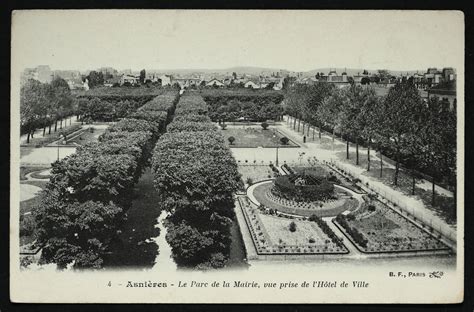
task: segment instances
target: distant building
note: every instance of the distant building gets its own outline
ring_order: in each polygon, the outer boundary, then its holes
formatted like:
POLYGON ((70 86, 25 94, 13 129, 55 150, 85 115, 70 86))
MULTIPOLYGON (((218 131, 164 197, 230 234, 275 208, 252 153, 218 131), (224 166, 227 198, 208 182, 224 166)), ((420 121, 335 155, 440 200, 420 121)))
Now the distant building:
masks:
POLYGON ((132 85, 138 84, 139 82, 139 77, 134 76, 130 75, 122 75, 120 79, 120 85, 124 85, 126 83, 130 83, 132 85))
POLYGON ((255 82, 256 81, 248 80, 249 81, 245 82, 244 86, 245 88, 260 89, 260 84, 255 82))
POLYGON ((208 87, 213 86, 222 87, 226 85, 221 81, 215 78, 212 79, 206 83, 207 88, 208 87))
POLYGON ((198 86, 201 82, 202 80, 199 78, 177 78, 173 77, 171 80, 171 84, 173 85, 176 83, 178 83, 181 88, 181 89, 186 88, 188 88, 192 86, 198 86))
POLYGON ((85 87, 84 83, 81 78, 65 78, 67 79, 63 79, 68 83, 68 85, 71 90, 81 90, 85 89, 85 87))
POLYGON ((117 84, 121 85, 121 77, 111 77, 113 78, 106 79, 104 82, 104 86, 108 87, 112 87, 117 84))
POLYGON ((162 75, 158 77, 159 81, 161 80, 161 85, 163 86, 167 86, 171 85, 172 77, 171 75, 162 75))

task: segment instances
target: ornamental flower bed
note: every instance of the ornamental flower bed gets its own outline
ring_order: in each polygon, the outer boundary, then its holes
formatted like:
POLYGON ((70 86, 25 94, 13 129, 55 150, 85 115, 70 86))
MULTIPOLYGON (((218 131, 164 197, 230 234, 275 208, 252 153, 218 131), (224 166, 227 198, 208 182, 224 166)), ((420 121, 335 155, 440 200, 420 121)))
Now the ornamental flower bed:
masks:
POLYGON ((333 254, 348 253, 347 249, 325 223, 321 220, 322 223, 315 222, 304 219, 298 219, 282 215, 276 216, 270 213, 262 213, 249 202, 248 198, 242 196, 239 201, 242 210, 254 244, 258 254, 333 254), (296 230, 290 231, 289 226, 294 221, 296 230))
POLYGON ((384 204, 376 200, 367 200, 358 210, 345 216, 343 215, 338 215, 335 222, 344 228, 346 232, 356 243, 361 250, 365 252, 399 252, 416 251, 439 250, 450 249, 438 239, 422 229, 403 216, 394 211, 384 204))

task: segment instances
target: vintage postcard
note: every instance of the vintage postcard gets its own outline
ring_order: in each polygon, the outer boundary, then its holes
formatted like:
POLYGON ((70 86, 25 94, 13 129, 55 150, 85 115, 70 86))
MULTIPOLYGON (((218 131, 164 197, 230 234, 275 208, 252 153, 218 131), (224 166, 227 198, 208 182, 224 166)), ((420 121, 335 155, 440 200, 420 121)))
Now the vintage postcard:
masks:
POLYGON ((154 10, 19 10, 12 13, 11 140, 11 276, 10 286, 12 302, 51 303, 460 303, 464 297, 464 14, 458 11, 154 10))

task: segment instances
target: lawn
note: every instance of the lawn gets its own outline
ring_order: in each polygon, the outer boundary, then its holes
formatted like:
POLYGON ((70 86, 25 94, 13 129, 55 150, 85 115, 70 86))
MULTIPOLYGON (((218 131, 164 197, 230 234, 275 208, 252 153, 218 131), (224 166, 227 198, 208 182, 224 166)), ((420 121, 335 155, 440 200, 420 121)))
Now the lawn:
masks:
POLYGON ((238 168, 239 173, 242 175, 242 180, 244 183, 251 184, 264 180, 266 180, 270 179, 274 177, 274 174, 270 166, 266 165, 239 165, 238 168), (249 183, 246 182, 251 182, 249 183))
POLYGON ((288 219, 269 215, 260 214, 259 218, 265 229, 272 245, 277 245, 281 244, 286 245, 303 245, 310 244, 309 242, 310 238, 314 239, 314 245, 324 245, 329 238, 319 228, 315 222, 292 219, 288 219), (289 229, 290 222, 295 222, 296 226, 296 231, 292 233, 289 229))
POLYGON ((97 128, 91 127, 94 129, 92 133, 88 128, 87 128, 80 134, 72 139, 68 141, 68 145, 84 145, 90 142, 97 142, 100 135, 104 133, 106 129, 102 128, 97 128))
POLYGON ((51 167, 43 166, 21 166, 20 169, 20 180, 22 181, 27 180, 26 175, 33 172, 45 170, 51 167))
POLYGON ((290 140, 287 145, 282 145, 279 139, 284 136, 277 130, 271 127, 266 130, 256 127, 229 127, 225 130, 221 130, 221 131, 230 147, 240 147, 253 148, 262 147, 266 148, 277 147, 298 147, 297 144, 290 140), (229 137, 233 137, 236 139, 231 146, 228 140, 229 137))
POLYGON ((361 246, 359 243, 359 248, 367 252, 383 252, 427 250, 434 250, 448 248, 436 238, 417 226, 407 219, 377 200, 372 200, 365 203, 361 208, 346 216, 346 220, 350 227, 355 228, 367 242, 367 246, 361 246))
POLYGON ((272 215, 264 213, 250 204, 249 200, 246 198, 239 198, 239 203, 244 213, 245 219, 258 254, 297 254, 332 253, 346 253, 348 249, 343 245, 338 246, 319 226, 316 222, 293 218, 281 215, 272 215), (290 232, 290 224, 295 223, 295 230, 290 232))
MULTIPOLYGON (((436 193, 434 207, 432 204, 432 192, 415 186, 415 195, 421 199, 426 208, 432 211, 446 222, 449 224, 455 225, 457 221, 456 210, 456 204, 453 197, 449 197, 436 193)), ((398 186, 393 185, 393 180, 395 169, 389 168, 384 168, 382 171, 382 177, 380 177, 380 170, 373 170, 362 174, 372 177, 385 184, 408 195, 412 196, 412 177, 402 170, 400 170, 398 180, 398 186)))
POLYGON ((61 137, 61 134, 66 134, 64 135, 69 136, 77 131, 81 129, 81 125, 75 124, 65 126, 61 129, 58 127, 56 132, 52 132, 49 135, 47 130, 46 134, 43 138, 42 134, 42 130, 38 129, 36 134, 34 138, 30 138, 30 142, 28 143, 25 142, 20 145, 23 147, 25 146, 30 147, 39 147, 47 145, 57 140, 61 137))

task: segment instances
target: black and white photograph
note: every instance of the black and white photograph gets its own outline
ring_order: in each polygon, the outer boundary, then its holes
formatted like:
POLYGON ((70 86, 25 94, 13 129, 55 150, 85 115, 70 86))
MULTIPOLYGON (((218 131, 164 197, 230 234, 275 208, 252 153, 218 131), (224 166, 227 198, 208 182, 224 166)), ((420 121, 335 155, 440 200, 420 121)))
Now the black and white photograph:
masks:
POLYGON ((12 13, 10 236, 11 300, 15 302, 72 303, 457 303, 464 301, 464 14, 458 11, 154 10, 19 10, 12 13))

